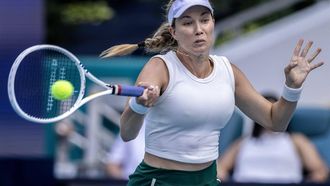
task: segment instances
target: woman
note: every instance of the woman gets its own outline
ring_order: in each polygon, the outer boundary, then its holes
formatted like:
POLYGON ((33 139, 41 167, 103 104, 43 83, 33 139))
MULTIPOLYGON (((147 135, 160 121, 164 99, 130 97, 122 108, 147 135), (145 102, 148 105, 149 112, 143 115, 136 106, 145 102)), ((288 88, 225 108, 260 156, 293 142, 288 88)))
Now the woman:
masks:
MULTIPOLYGON (((262 183, 301 183, 303 180, 321 183, 327 181, 328 173, 328 169, 325 162, 323 161, 314 145, 309 141, 307 137, 299 133, 291 133, 283 132, 279 133, 270 131, 264 128, 255 122, 254 124, 251 137, 242 137, 235 141, 220 159, 218 166, 218 177, 223 181, 229 181, 231 176, 231 172, 233 172, 232 177, 233 181, 237 182, 262 183), (304 170, 307 175, 304 175, 304 170)), ((276 102, 277 98, 270 94, 264 97, 271 102, 276 102)))
POLYGON ((213 9, 208 0, 177 0, 169 2, 167 12, 167 20, 157 31, 154 36, 137 45, 122 45, 113 47, 101 54, 104 58, 127 54, 142 46, 148 51, 162 53, 151 58, 149 62, 145 65, 137 79, 137 85, 145 87, 143 95, 137 98, 131 98, 122 115, 120 133, 124 141, 132 140, 137 136, 143 123, 146 125, 146 145, 144 159, 130 178, 128 185, 187 185, 192 186, 217 185, 215 160, 218 156, 218 138, 220 134, 220 129, 225 126, 234 109, 235 105, 251 118, 261 124, 266 128, 276 131, 284 131, 294 111, 302 89, 302 85, 309 72, 323 64, 323 63, 314 64, 310 62, 319 54, 320 48, 310 58, 306 56, 313 42, 308 42, 307 46, 301 51, 303 40, 299 41, 289 64, 285 69, 286 80, 283 97, 277 102, 273 104, 265 99, 255 90, 242 72, 224 57, 209 55, 214 41, 214 29, 215 21, 213 15, 213 9))

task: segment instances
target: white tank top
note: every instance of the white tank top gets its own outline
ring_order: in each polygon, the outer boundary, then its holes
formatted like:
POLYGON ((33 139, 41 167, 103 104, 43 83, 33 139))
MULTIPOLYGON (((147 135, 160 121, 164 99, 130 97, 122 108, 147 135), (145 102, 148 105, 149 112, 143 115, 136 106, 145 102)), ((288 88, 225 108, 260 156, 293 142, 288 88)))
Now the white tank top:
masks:
POLYGON ((218 148, 220 129, 223 128, 230 118, 234 110, 235 105, 234 96, 234 78, 231 66, 226 57, 209 56, 214 65, 214 69, 210 75, 204 79, 200 79, 193 75, 180 61, 177 57, 175 52, 171 51, 164 55, 160 55, 154 56, 162 59, 166 64, 169 74, 169 82, 167 88, 159 98, 155 106, 151 108, 145 118, 146 132, 146 152, 164 158, 181 162, 190 163, 205 163, 217 159, 218 155, 218 148))
POLYGON ((238 182, 252 182, 275 183, 298 183, 302 181, 302 167, 298 153, 295 147, 289 134, 285 133, 264 133, 259 139, 251 138, 247 138, 242 141, 241 145, 240 150, 237 157, 234 170, 233 179, 238 182))

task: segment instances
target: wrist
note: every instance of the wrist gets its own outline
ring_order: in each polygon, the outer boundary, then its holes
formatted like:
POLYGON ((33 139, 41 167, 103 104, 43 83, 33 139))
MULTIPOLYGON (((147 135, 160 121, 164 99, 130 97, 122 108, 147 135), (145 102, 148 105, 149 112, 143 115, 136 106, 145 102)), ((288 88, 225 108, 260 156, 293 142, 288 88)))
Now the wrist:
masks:
POLYGON ((291 81, 285 81, 285 85, 290 88, 297 89, 298 89, 303 86, 301 85, 299 85, 291 81))
POLYGON ((288 87, 285 83, 284 86, 282 94, 282 97, 286 100, 290 102, 297 102, 300 98, 301 93, 303 88, 302 86, 298 88, 294 88, 288 87))
POLYGON ((129 106, 131 109, 132 110, 136 113, 143 115, 147 113, 149 110, 149 108, 137 103, 136 101, 136 97, 131 97, 133 98, 130 98, 129 102, 129 106))

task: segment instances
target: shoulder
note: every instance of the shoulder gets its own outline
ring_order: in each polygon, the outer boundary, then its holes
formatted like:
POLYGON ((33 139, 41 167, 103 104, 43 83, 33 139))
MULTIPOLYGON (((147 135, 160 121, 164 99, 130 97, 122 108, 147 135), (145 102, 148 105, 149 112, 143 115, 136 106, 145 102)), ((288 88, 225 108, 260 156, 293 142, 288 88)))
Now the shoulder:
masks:
POLYGON ((159 70, 162 71, 165 69, 166 69, 165 61, 160 57, 158 56, 159 55, 155 56, 149 59, 149 61, 145 64, 144 69, 150 69, 152 73, 153 72, 159 72, 159 70))
POLYGON ((215 62, 222 63, 223 63, 231 68, 235 76, 237 73, 241 73, 240 69, 235 65, 232 63, 231 63, 230 59, 225 56, 215 55, 210 55, 211 58, 215 60, 215 62))
POLYGON ((163 59, 157 56, 152 57, 149 61, 148 61, 146 65, 159 66, 165 66, 165 63, 163 59))
POLYGON ((170 51, 165 54, 159 54, 152 57, 151 58, 146 65, 154 67, 158 67, 164 69, 164 68, 166 69, 170 60, 173 58, 173 53, 170 51))
POLYGON ((231 65, 230 61, 226 56, 214 55, 210 55, 209 57, 216 63, 222 63, 226 65, 231 65))
POLYGON ((229 74, 231 81, 233 89, 234 91, 235 89, 235 75, 233 67, 231 63, 227 57, 223 56, 213 55, 211 55, 209 56, 214 63, 216 67, 216 69, 220 71, 220 73, 224 71, 225 70, 229 74))
POLYGON ((168 83, 169 75, 167 66, 162 58, 155 56, 156 57, 152 57, 144 66, 137 80, 139 82, 147 82, 160 87, 161 88, 161 92, 166 87, 168 83))

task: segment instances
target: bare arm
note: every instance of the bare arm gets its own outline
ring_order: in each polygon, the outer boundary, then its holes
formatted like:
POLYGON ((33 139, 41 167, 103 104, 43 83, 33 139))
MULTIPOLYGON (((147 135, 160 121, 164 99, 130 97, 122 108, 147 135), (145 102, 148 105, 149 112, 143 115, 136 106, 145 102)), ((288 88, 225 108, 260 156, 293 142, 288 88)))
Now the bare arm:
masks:
MULTIPOLYGON (((264 127, 271 130, 276 131, 285 131, 296 107, 297 102, 291 102, 286 100, 281 97, 276 103, 272 103, 267 100, 256 91, 242 72, 234 65, 232 65, 235 78, 235 84, 236 92, 235 90, 236 105, 246 114, 253 120, 260 124, 264 127)), ((311 71, 323 65, 323 63, 311 64, 311 63, 316 57, 320 53, 321 49, 317 49, 311 57, 306 57, 309 50, 313 42, 308 42, 305 48, 302 51, 301 48, 304 40, 299 40, 295 49, 292 57, 290 62, 283 72, 285 72, 286 80, 285 84, 289 87, 293 88, 297 88, 301 87, 306 78, 311 71)))
POLYGON ((242 138, 236 140, 226 151, 223 156, 219 158, 217 166, 217 175, 220 180, 224 181, 228 180, 228 179, 230 172, 234 167, 237 155, 239 151, 242 138))
MULTIPOLYGON (((165 90, 168 82, 168 74, 167 67, 161 59, 157 58, 152 58, 144 67, 137 78, 136 85, 145 87, 145 91, 144 91, 143 95, 137 98, 137 103, 147 107, 152 107, 157 100, 163 90, 165 90)), ((135 113, 129 106, 127 102, 125 108, 121 116, 120 125, 120 135, 124 141, 129 141, 135 138, 138 134, 142 126, 144 118, 144 115, 135 113)))
POLYGON ((271 130, 276 131, 284 131, 287 127, 289 121, 296 107, 297 102, 289 102, 281 98, 276 103, 272 103, 266 99, 255 90, 242 72, 238 68, 233 65, 233 70, 235 75, 236 85, 235 97, 236 99, 236 104, 240 109, 242 111, 253 120, 260 124, 264 127, 271 130))
POLYGON ((314 182, 324 182, 327 180, 329 172, 325 162, 323 161, 315 147, 304 135, 300 134, 292 134, 292 138, 295 145, 301 157, 302 162, 305 168, 307 169, 308 173, 307 179, 314 182))

